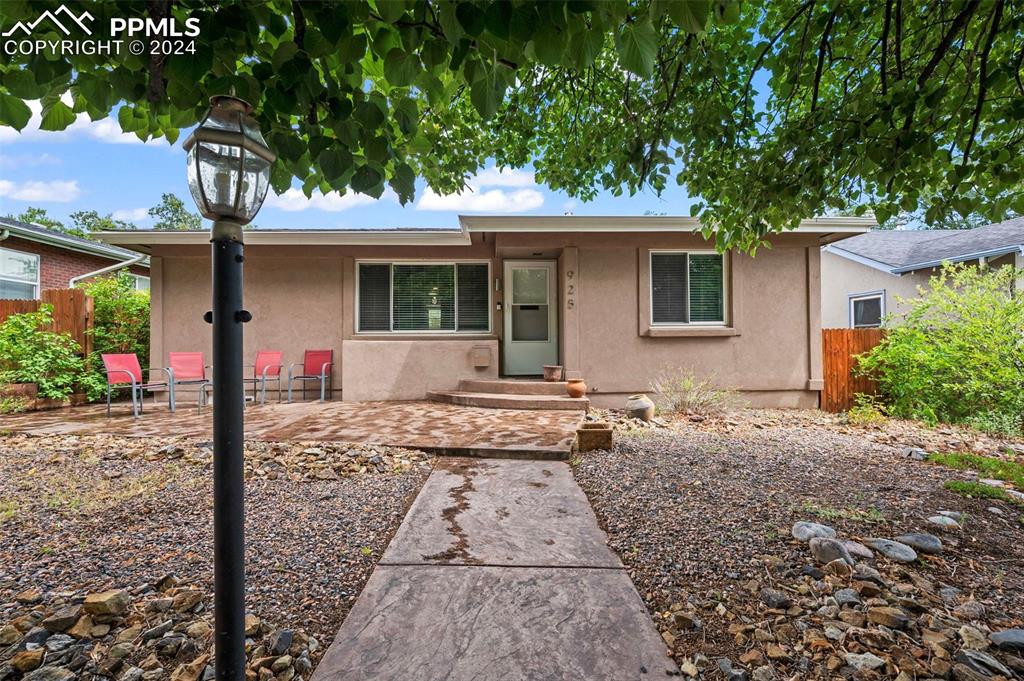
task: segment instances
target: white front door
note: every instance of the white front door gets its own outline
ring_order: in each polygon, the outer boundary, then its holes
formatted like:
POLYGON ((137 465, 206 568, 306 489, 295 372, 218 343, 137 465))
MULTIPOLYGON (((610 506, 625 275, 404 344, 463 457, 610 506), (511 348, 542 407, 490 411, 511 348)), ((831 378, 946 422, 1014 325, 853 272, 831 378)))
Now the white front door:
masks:
POLYGON ((527 260, 523 261, 504 261, 504 374, 509 375, 542 375, 544 365, 558 364, 557 291, 556 262, 543 260, 527 260))

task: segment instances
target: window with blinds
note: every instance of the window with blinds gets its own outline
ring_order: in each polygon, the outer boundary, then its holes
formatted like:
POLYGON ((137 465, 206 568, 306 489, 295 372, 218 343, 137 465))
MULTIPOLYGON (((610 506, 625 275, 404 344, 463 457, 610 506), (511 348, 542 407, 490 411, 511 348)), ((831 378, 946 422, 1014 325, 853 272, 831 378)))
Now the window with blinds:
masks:
POLYGON ((488 332, 490 327, 489 268, 488 263, 358 263, 358 332, 488 332))
POLYGON ((665 325, 725 323, 725 276, 723 255, 715 253, 656 252, 651 254, 650 268, 652 324, 665 325))

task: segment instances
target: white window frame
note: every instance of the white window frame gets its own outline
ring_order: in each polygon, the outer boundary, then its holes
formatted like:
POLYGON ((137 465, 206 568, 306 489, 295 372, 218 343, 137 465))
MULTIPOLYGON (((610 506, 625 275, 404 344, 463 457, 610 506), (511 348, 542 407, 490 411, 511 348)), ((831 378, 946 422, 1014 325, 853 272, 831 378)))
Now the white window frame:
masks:
POLYGON ((483 259, 453 259, 443 260, 421 259, 408 259, 398 260, 382 258, 378 259, 359 259, 355 261, 355 297, 354 312, 356 333, 362 335, 408 335, 457 336, 488 335, 492 333, 493 325, 493 292, 490 283, 492 279, 492 261, 483 259), (453 267, 455 279, 454 330, 394 330, 393 299, 394 294, 393 275, 395 265, 449 265, 453 267), (386 264, 390 266, 389 303, 389 316, 392 330, 361 330, 359 309, 360 297, 360 268, 361 264, 386 264), (458 289, 457 270, 455 266, 461 264, 487 264, 487 330, 458 330, 458 289))
POLYGON ((148 287, 144 289, 139 287, 140 280, 145 280, 151 284, 151 277, 144 275, 140 275, 132 273, 128 274, 133 278, 135 290, 140 291, 148 291, 152 290, 148 287))
POLYGON ((648 312, 651 328, 658 328, 728 327, 729 322, 729 302, 730 298, 729 281, 730 264, 727 255, 712 249, 660 249, 648 251, 648 312), (691 309, 692 298, 690 294, 689 263, 689 254, 699 255, 704 254, 719 255, 722 259, 723 321, 679 322, 654 322, 654 289, 653 256, 662 254, 676 255, 683 254, 687 255, 687 318, 692 319, 691 309))
POLYGON ((886 314, 886 300, 885 289, 849 294, 848 295, 848 322, 849 328, 881 328, 884 322, 886 314), (854 315, 855 302, 873 299, 877 297, 880 301, 880 322, 878 326, 867 326, 863 325, 859 326, 855 325, 855 313, 854 315))
POLYGON ((24 279, 19 279, 13 278, 9 275, 0 274, 0 280, 6 281, 19 284, 32 284, 34 287, 32 299, 39 299, 41 291, 41 256, 35 253, 31 253, 0 246, 0 253, 5 251, 23 256, 27 256, 35 258, 36 262, 36 277, 34 282, 28 281, 24 279))

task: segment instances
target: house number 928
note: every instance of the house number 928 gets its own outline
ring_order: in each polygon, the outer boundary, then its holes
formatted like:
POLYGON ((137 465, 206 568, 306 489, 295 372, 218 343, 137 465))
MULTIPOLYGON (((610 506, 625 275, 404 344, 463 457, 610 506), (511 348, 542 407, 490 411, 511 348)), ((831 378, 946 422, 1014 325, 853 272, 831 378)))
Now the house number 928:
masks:
POLYGON ((576 288, 574 282, 574 271, 567 269, 566 274, 567 285, 566 283, 566 301, 567 309, 575 309, 575 298, 576 288))

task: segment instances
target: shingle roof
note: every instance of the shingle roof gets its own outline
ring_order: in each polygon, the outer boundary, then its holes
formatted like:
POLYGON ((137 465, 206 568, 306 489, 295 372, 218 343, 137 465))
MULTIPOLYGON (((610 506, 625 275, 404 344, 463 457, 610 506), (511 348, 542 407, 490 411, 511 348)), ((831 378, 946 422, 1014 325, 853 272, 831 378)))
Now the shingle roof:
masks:
POLYGON ((829 247, 832 252, 842 255, 842 251, 890 266, 895 273, 933 266, 943 261, 955 262, 974 259, 982 255, 993 255, 1000 252, 1007 253, 1024 248, 1024 216, 969 230, 909 230, 875 231, 851 237, 829 247))
MULTIPOLYGON (((81 252, 85 252, 118 261, 125 261, 136 257, 140 254, 130 250, 98 241, 83 238, 58 230, 50 229, 33 223, 29 223, 0 216, 0 231, 7 229, 17 236, 33 241, 39 241, 81 252)), ((146 262, 139 265, 146 266, 146 262)))

